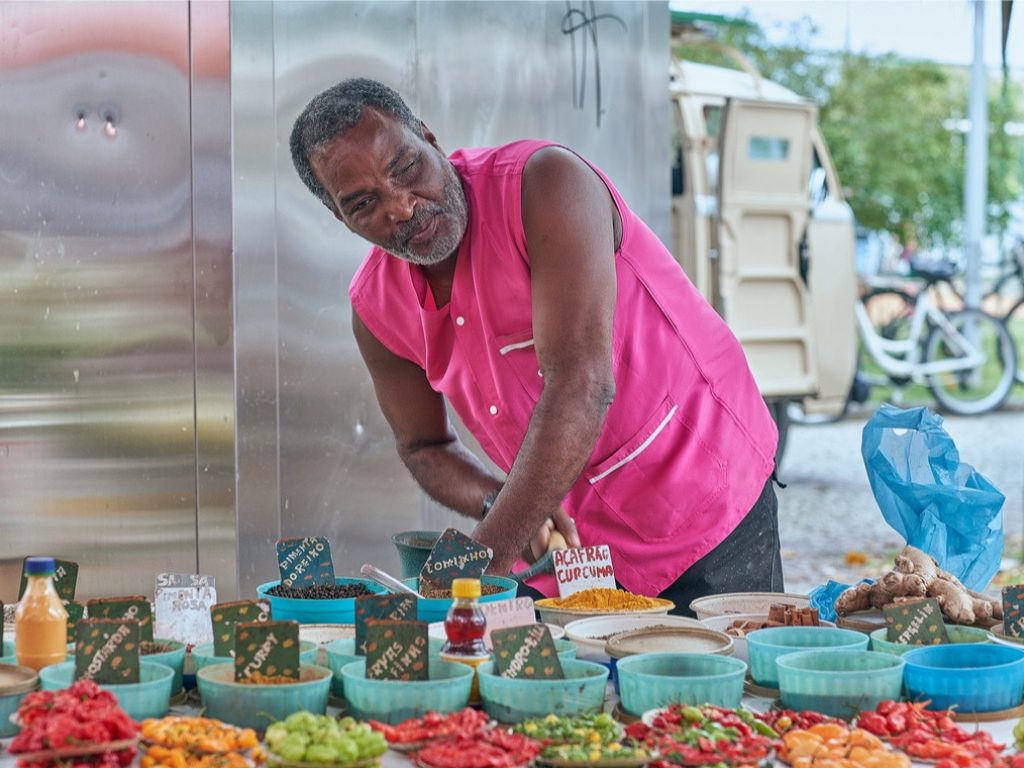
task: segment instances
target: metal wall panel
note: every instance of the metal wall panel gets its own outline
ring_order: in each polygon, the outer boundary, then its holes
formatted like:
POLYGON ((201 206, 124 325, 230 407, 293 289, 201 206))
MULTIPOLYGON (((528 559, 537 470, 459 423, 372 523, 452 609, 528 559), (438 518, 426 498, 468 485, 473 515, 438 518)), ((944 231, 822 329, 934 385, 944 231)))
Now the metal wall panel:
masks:
POLYGON ((196 489, 193 313, 192 198, 190 158, 188 5, 176 2, 122 3, 90 2, 56 3, 4 2, 0 8, 0 258, 0 600, 15 598, 21 557, 35 552, 79 560, 81 596, 150 590, 155 571, 189 571, 196 566, 196 489))
POLYGON ((235 263, 237 272, 239 532, 242 593, 275 574, 270 507, 277 505, 283 535, 330 534, 339 573, 353 573, 367 560, 397 571, 397 559, 388 534, 418 526, 422 496, 395 456, 391 433, 383 419, 351 334, 346 287, 367 248, 310 195, 295 175, 288 153, 288 136, 295 117, 313 95, 341 79, 357 75, 380 79, 397 88, 449 149, 537 136, 564 142, 602 167, 663 239, 669 238, 668 3, 570 2, 278 2, 270 19, 267 4, 235 2, 232 6, 235 166, 235 263))

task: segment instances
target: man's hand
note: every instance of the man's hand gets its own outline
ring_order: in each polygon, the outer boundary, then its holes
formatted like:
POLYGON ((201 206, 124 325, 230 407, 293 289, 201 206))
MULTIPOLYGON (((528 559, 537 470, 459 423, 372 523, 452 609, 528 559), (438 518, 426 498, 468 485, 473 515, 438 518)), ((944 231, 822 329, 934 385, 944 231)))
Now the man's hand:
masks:
POLYGON ((531 540, 530 544, 523 552, 523 559, 530 563, 535 562, 547 552, 554 549, 580 547, 581 543, 573 519, 567 514, 563 508, 559 507, 555 514, 547 519, 531 540))

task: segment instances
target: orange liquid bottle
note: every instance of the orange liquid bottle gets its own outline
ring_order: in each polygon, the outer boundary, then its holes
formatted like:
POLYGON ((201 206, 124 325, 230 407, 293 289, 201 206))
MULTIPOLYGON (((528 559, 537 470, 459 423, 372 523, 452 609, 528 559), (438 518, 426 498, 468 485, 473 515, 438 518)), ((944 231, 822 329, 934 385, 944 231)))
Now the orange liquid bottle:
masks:
POLYGON ((55 568, 54 559, 49 557, 28 557, 25 562, 27 581, 26 589, 15 610, 15 653, 18 664, 37 670, 65 660, 67 640, 67 613, 53 583, 55 568))

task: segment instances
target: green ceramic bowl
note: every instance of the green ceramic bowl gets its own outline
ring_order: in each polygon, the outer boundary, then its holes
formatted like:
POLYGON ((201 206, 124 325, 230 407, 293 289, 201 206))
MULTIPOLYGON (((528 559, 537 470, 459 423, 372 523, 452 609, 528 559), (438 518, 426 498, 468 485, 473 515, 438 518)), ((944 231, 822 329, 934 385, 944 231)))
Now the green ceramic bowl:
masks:
POLYGON ((183 690, 183 675, 186 646, 182 642, 170 640, 155 640, 159 644, 170 647, 170 650, 161 653, 147 654, 141 657, 144 660, 162 664, 174 669, 174 677, 172 683, 172 697, 183 690))
MULTIPOLYGON (((950 643, 990 643, 990 636, 988 630, 972 627, 946 624, 946 628, 950 643)), ((883 627, 870 633, 871 645, 871 650, 898 655, 902 655, 909 651, 923 646, 895 643, 887 640, 887 628, 883 627)))
POLYGON ((747 664, 739 659, 712 654, 694 653, 650 653, 634 655, 616 661, 621 706, 625 712, 638 716, 649 710, 675 703, 694 705, 712 704, 721 707, 735 709, 741 704, 747 664))
MULTIPOLYGON (((223 664, 233 664, 233 657, 228 656, 222 657, 213 655, 213 642, 194 646, 191 653, 194 662, 196 673, 207 666, 223 664)), ((300 665, 313 665, 317 664, 318 647, 313 641, 300 641, 300 665)))
MULTIPOLYGON (((105 684, 100 687, 113 693, 126 713, 136 720, 161 717, 168 712, 174 675, 174 670, 162 664, 148 661, 140 661, 140 682, 132 684, 105 684)), ((75 663, 71 661, 43 668, 39 673, 42 690, 55 690, 69 687, 74 679, 75 663)))
POLYGON ((408 719, 422 717, 428 710, 443 714, 457 711, 467 706, 471 691, 474 672, 473 668, 465 664, 429 659, 428 681, 400 681, 368 679, 365 674, 365 658, 357 660, 341 668, 348 714, 363 720, 373 719, 385 723, 396 724, 408 719))
POLYGON ((516 723, 550 714, 569 716, 601 712, 610 669, 598 663, 578 660, 562 660, 561 665, 566 679, 559 680, 507 679, 495 674, 493 661, 478 666, 479 688, 485 711, 496 720, 503 723, 516 723))

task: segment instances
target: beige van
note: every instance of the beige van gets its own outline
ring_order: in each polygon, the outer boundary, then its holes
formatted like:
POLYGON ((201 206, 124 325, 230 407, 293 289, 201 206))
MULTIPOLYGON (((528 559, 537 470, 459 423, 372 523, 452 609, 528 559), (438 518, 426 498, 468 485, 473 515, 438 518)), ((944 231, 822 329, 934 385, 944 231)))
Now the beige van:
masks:
POLYGON ((844 407, 856 370, 857 334, 853 310, 856 295, 854 219, 818 128, 816 106, 789 90, 760 76, 748 63, 741 71, 676 60, 672 70, 673 152, 672 251, 688 275, 727 322, 743 346, 760 389, 780 424, 780 451, 784 448, 787 405, 796 401, 807 414, 839 414, 844 407))

